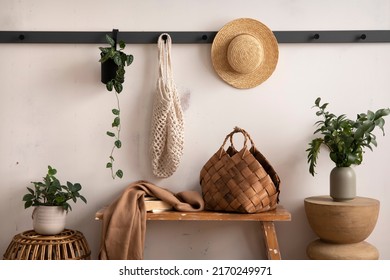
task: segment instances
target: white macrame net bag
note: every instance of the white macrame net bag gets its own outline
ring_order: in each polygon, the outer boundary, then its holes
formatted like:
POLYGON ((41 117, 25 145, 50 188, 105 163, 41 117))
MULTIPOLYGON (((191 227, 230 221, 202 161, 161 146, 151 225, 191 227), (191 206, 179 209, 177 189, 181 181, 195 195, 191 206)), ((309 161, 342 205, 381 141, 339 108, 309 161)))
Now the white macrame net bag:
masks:
POLYGON ((184 125, 183 112, 181 106, 180 101, 176 87, 172 77, 171 56, 171 48, 172 40, 168 33, 162 33, 158 40, 159 74, 153 108, 151 136, 151 150, 153 173, 155 176, 165 178, 171 176, 177 169, 183 154, 184 144, 184 125))

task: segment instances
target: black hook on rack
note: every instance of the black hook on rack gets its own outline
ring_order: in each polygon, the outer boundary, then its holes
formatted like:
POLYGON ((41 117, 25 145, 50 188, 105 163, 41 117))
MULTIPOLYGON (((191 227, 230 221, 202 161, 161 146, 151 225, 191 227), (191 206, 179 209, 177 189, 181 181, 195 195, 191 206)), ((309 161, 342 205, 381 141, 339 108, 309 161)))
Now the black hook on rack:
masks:
POLYGON ((165 44, 166 44, 168 37, 165 33, 164 35, 163 33, 162 38, 163 39, 165 44))
POLYGON ((115 47, 116 49, 118 34, 119 30, 117 29, 113 29, 112 32, 113 39, 115 43, 115 47))

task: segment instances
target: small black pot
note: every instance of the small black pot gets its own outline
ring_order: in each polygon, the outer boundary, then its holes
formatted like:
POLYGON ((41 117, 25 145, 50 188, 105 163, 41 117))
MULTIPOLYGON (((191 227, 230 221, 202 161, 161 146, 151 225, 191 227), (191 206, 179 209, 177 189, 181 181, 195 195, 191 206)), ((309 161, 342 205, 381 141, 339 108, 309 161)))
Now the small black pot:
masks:
POLYGON ((116 72, 118 69, 118 67, 116 63, 111 59, 110 59, 102 63, 101 64, 101 82, 105 84, 106 84, 110 81, 115 78, 116 74, 116 72))

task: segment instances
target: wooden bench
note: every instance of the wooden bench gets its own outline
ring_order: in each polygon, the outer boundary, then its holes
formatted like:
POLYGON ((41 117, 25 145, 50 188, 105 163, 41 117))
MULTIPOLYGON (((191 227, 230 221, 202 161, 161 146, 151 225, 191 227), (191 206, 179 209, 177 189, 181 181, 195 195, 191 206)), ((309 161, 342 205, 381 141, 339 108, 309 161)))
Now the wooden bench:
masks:
MULTIPOLYGON (((281 221, 291 221, 291 215, 283 206, 279 205, 275 210, 260 213, 250 214, 228 213, 206 211, 196 212, 190 212, 168 211, 156 213, 148 212, 147 215, 147 220, 153 221, 228 221, 249 221, 260 222, 263 237, 267 254, 268 260, 280 260, 281 256, 274 222, 281 221)), ((103 219, 104 213, 104 208, 96 212, 95 219, 98 220, 103 219)))

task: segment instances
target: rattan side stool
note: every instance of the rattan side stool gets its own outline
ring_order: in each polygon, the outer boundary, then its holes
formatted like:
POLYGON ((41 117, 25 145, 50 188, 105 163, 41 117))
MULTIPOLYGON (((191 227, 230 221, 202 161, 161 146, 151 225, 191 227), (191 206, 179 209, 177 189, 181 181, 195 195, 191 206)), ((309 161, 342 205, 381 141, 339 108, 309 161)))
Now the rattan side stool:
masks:
POLYGON ((15 235, 8 247, 3 257, 4 260, 89 260, 91 253, 87 242, 83 234, 77 230, 66 229, 57 235, 48 236, 37 234, 35 231, 31 230, 15 235))

